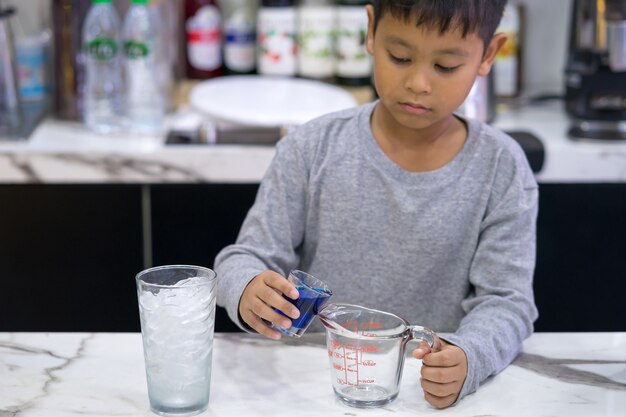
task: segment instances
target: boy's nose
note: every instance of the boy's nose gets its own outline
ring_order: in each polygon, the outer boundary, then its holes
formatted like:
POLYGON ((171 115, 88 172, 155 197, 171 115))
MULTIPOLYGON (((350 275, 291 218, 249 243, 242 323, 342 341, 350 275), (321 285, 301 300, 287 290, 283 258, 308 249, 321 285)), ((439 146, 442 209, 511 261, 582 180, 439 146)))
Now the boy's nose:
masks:
POLYGON ((408 75, 405 81, 405 88, 415 94, 431 94, 432 90, 431 84, 425 71, 415 71, 408 75))

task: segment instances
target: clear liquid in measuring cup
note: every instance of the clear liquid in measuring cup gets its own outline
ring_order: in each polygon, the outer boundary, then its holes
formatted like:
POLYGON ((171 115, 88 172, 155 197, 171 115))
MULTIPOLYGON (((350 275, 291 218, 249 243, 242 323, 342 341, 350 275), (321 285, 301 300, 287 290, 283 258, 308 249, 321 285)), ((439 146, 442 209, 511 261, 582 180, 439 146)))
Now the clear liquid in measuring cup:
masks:
POLYGON ((411 326, 403 319, 393 314, 356 305, 338 303, 327 306, 318 314, 326 329, 326 339, 331 371, 331 382, 336 396, 347 405, 363 408, 380 407, 394 400, 398 396, 407 343, 411 339, 426 340, 432 348, 438 349, 439 339, 433 331, 419 326, 411 326))
MULTIPOLYGON (((335 334, 327 340, 328 355, 331 362, 331 380, 335 393, 340 400, 349 405, 362 408, 368 408, 379 407, 393 401, 398 395, 402 367, 396 365, 404 361, 404 351, 401 345, 387 341, 380 341, 364 339, 356 339, 335 334)), ((370 333, 371 329, 362 328, 361 332, 370 333)))

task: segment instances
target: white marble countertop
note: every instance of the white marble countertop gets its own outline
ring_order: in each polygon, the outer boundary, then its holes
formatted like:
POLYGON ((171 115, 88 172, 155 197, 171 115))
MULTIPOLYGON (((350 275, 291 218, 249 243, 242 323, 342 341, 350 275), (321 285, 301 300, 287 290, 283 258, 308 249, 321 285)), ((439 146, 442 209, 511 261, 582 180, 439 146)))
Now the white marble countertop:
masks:
MULTIPOLYGON (((209 409, 200 416, 246 417, 341 416, 449 416, 566 417, 623 417, 626 409, 626 333, 536 333, 525 342, 523 352, 512 365, 483 384, 477 392, 465 398, 453 408, 437 411, 425 402, 419 383, 420 361, 410 358, 406 361, 399 397, 392 403, 380 409, 365 410, 348 407, 335 399, 331 386, 328 361, 323 334, 307 334, 300 341, 276 342, 243 333, 216 334, 209 409)), ((0 417, 155 416, 149 410, 140 333, 0 333, 0 417)))
MULTIPOLYGON (((127 134, 101 136, 87 131, 82 124, 46 119, 26 141, 0 141, 0 183, 219 183, 259 183, 274 154, 274 147, 242 145, 165 145, 165 137, 159 136, 140 137, 127 134)), ((536 135, 544 143, 546 154, 543 170, 535 176, 541 183, 626 183, 626 141, 573 141, 567 137, 568 120, 560 100, 530 105, 501 112, 494 125, 505 130, 527 131, 536 135)))
POLYGON ((507 131, 521 130, 532 133, 543 142, 545 149, 545 158, 543 168, 536 176, 539 183, 626 183, 626 141, 573 140, 567 136, 569 121, 561 101, 552 101, 513 109, 499 114, 494 124, 498 128, 507 131))
POLYGON ((165 137, 155 136, 135 136, 126 134, 100 135, 91 132, 79 123, 46 119, 33 133, 28 141, 0 142, 0 183, 216 183, 256 183, 260 181, 274 154, 274 146, 227 145, 165 145, 165 137))

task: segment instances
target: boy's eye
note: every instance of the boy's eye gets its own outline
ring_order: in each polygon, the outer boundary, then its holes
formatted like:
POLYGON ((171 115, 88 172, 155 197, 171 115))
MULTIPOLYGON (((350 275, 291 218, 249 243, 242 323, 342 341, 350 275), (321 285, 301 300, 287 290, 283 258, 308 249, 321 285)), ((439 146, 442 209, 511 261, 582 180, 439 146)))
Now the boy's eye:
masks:
POLYGON ((390 60, 395 63, 398 64, 405 64, 411 61, 408 59, 395 56, 393 54, 389 53, 390 60))
POLYGON ((452 73, 458 69, 459 67, 460 66, 450 67, 445 66, 437 64, 436 63, 435 67, 439 72, 446 73, 452 73))

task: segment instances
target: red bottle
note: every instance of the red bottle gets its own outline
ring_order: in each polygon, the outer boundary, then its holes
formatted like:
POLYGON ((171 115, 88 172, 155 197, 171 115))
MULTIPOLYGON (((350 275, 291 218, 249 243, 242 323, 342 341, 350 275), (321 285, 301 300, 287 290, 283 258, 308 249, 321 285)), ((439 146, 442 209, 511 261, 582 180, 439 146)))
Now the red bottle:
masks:
POLYGON ((188 78, 203 79, 211 78, 222 74, 223 66, 221 49, 222 43, 221 26, 221 16, 219 8, 215 0, 185 0, 185 23, 186 41, 185 46, 186 68, 186 74, 188 78))

